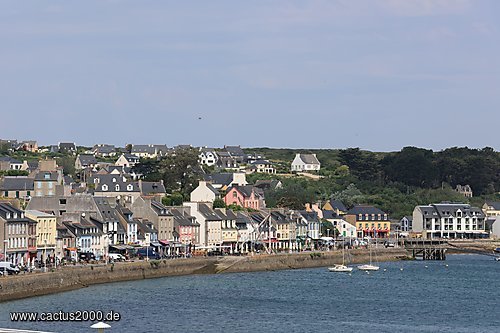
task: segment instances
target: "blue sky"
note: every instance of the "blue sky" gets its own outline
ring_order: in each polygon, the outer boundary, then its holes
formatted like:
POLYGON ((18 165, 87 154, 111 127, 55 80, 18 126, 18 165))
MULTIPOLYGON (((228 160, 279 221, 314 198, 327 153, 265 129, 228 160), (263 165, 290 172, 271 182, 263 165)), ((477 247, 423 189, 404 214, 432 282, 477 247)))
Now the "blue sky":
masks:
POLYGON ((356 147, 379 151, 397 150, 408 145, 438 149, 455 146, 500 148, 500 0, 442 0, 208 1, 137 1, 101 0, 65 1, 0 1, 0 138, 37 139, 42 145, 71 140, 82 146, 100 143, 153 143, 207 145, 239 144, 246 147, 341 148, 356 147))

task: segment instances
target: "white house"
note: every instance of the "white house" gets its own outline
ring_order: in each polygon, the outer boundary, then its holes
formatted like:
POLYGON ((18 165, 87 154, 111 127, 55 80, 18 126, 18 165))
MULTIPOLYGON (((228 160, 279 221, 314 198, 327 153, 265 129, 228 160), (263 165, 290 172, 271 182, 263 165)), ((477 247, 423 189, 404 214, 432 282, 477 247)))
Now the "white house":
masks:
POLYGON ((291 165, 291 171, 294 172, 315 171, 319 171, 320 169, 320 163, 316 156, 316 154, 296 154, 296 155, 291 165))
POLYGON ((131 154, 122 154, 115 163, 116 166, 126 167, 129 168, 134 166, 139 163, 140 159, 138 156, 131 154))
POLYGON ((220 194, 218 190, 213 187, 210 182, 204 181, 199 181, 199 183, 198 187, 193 190, 190 195, 191 200, 189 201, 194 202, 209 202, 213 203, 213 202, 216 198, 220 198, 220 194))
POLYGON ((216 164, 218 160, 218 156, 215 150, 207 148, 200 148, 199 158, 200 164, 210 166, 212 166, 216 164))
POLYGON ((492 237, 497 239, 500 238, 500 216, 497 216, 493 218, 491 217, 489 218, 493 220, 493 222, 491 225, 491 230, 490 228, 491 235, 492 237))
POLYGON ((412 227, 414 232, 422 233, 422 237, 427 238, 481 238, 486 236, 485 227, 485 215, 481 209, 476 207, 471 207, 470 205, 461 203, 443 203, 439 204, 433 204, 425 206, 416 206, 413 212, 413 220, 412 227))

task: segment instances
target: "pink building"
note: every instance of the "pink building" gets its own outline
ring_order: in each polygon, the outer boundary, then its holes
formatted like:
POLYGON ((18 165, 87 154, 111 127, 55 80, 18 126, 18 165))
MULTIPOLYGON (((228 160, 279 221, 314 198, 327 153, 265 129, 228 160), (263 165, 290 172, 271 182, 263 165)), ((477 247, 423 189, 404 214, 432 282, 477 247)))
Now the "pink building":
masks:
POLYGON ((249 208, 253 209, 258 210, 265 207, 264 193, 263 193, 262 189, 255 187, 251 185, 245 186, 234 186, 228 189, 226 194, 224 198, 224 202, 228 205, 234 204, 245 208, 249 208))

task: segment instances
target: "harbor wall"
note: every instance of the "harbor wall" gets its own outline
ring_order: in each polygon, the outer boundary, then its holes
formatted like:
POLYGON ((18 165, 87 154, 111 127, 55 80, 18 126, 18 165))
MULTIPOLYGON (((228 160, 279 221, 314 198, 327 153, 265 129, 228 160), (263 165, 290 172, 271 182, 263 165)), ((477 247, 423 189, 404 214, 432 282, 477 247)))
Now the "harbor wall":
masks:
MULTIPOLYGON (((342 262, 342 251, 333 251, 331 252, 314 252, 272 255, 261 255, 238 257, 215 257, 145 261, 121 263, 110 265, 65 266, 53 272, 25 274, 0 277, 0 301, 6 301, 54 293, 87 287, 96 284, 153 278, 197 274, 209 274, 266 271, 320 267, 330 266, 342 262)), ((407 252, 403 249, 381 249, 376 251, 376 261, 392 261, 407 258, 407 252)), ((367 250, 351 250, 348 255, 350 263, 361 263, 369 261, 369 254, 367 250)))

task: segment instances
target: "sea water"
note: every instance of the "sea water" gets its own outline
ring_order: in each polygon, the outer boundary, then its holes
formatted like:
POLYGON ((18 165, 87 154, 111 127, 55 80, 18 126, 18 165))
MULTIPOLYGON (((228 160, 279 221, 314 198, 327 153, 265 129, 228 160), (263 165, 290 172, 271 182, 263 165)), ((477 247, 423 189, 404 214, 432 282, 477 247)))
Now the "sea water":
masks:
POLYGON ((34 311, 43 312, 99 310, 120 312, 121 321, 108 323, 112 326, 105 332, 326 332, 500 332, 500 262, 495 262, 492 257, 475 255, 452 255, 445 261, 410 261, 379 263, 380 271, 367 273, 355 269, 351 274, 329 272, 326 268, 279 271, 174 277, 98 285, 79 290, 15 301, 0 303, 0 327, 18 328, 58 332, 94 332, 89 328, 92 322, 59 322, 15 323, 10 321, 9 313, 15 311, 34 311))

